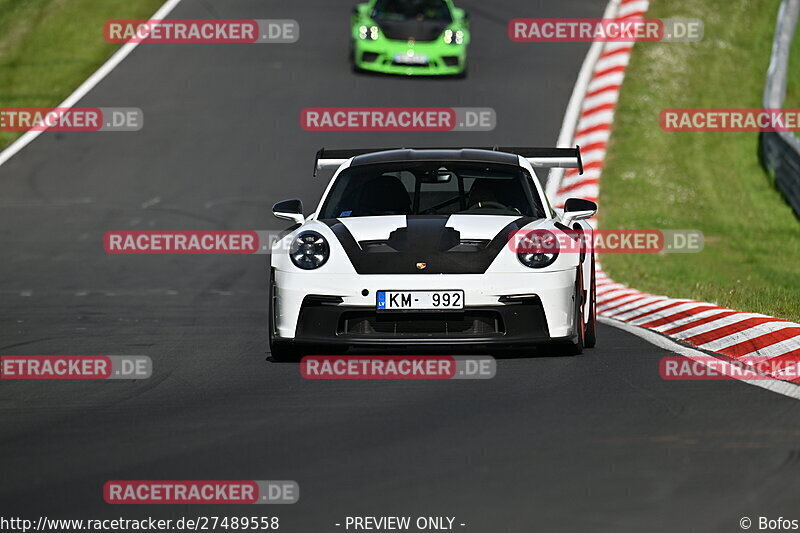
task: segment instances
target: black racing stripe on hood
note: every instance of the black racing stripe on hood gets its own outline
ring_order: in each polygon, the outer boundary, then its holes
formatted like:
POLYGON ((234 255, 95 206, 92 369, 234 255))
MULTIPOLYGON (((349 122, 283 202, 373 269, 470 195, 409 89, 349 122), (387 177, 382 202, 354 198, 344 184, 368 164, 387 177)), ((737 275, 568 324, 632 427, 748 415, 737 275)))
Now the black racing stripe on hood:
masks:
POLYGON ((386 38, 391 40, 427 42, 436 40, 442 33, 448 25, 446 21, 423 20, 384 20, 378 19, 376 22, 386 38))
POLYGON ((513 221, 500 230, 486 246, 476 251, 452 251, 461 241, 459 231, 447 226, 449 216, 407 216, 407 225, 399 227, 391 233, 383 252, 368 252, 362 249, 347 227, 337 219, 326 219, 321 221, 329 226, 343 247, 357 273, 362 274, 480 274, 485 272, 508 241, 511 232, 522 228, 535 219, 528 217, 521 217, 513 221), (427 263, 423 270, 417 267, 417 263, 427 263))

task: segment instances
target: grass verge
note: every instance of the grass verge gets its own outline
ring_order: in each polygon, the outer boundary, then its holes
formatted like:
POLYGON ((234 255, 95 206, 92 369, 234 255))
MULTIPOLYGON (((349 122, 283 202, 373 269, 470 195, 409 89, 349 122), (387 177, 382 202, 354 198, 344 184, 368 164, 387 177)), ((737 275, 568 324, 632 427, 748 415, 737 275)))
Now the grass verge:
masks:
MULTIPOLYGON (((119 45, 105 42, 102 34, 103 24, 107 19, 135 19, 150 18, 164 0, 0 0, 0 107, 53 107, 59 104, 112 55, 119 45)), ((22 133, 0 131, 0 149, 5 147, 22 133)))
MULTIPOLYGON (((604 254, 601 259, 604 268, 613 279, 650 293, 714 302, 727 307, 800 321, 800 224, 757 160, 758 135, 753 133, 667 133, 660 130, 658 119, 662 108, 760 108, 779 0, 653 0, 647 17, 695 17, 705 20, 705 39, 698 43, 637 43, 621 94, 601 187, 599 216, 602 228, 701 229, 705 235, 705 251, 695 254, 604 254)), ((799 88, 800 69, 794 69, 794 90, 799 88)))

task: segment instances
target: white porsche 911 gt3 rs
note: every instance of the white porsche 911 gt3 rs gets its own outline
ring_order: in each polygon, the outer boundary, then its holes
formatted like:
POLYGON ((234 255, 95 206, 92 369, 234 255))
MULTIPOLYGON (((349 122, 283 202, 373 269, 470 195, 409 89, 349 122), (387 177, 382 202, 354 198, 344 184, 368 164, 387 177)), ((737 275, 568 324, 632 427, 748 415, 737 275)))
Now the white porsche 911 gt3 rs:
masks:
POLYGON ((592 227, 585 221, 597 212, 594 202, 570 198, 561 212, 552 209, 534 172, 534 167, 582 168, 579 148, 496 148, 484 149, 319 150, 314 169, 337 168, 316 210, 306 217, 300 200, 287 200, 273 205, 274 216, 296 223, 272 248, 270 283, 270 346, 274 360, 295 359, 304 354, 336 353, 355 346, 402 348, 414 347, 488 350, 546 344, 563 354, 577 354, 596 343, 594 253, 581 246, 579 252, 559 250, 559 240, 592 237, 592 227), (548 248, 521 248, 511 244, 518 233, 528 231, 547 236, 548 248))

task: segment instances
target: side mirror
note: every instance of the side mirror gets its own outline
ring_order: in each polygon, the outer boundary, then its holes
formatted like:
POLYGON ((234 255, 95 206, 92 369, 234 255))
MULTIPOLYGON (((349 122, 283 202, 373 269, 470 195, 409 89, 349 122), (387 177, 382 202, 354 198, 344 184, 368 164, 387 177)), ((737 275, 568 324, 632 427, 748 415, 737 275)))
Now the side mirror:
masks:
POLYGON ((569 226, 575 221, 587 219, 595 215, 597 211, 597 203, 588 200, 576 198, 571 198, 566 200, 564 207, 564 212, 562 218, 562 223, 567 226, 569 226))
POLYGON ((272 209, 274 217, 281 219, 290 220, 298 224, 302 224, 305 220, 303 213, 303 206, 301 200, 297 199, 290 200, 284 200, 273 205, 272 209))

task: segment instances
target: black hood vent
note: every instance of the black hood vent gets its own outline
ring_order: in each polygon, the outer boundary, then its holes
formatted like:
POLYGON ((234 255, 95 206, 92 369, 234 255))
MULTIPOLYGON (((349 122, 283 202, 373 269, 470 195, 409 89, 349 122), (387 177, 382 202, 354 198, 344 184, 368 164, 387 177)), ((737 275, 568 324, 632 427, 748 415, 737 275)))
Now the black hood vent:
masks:
POLYGON ((401 21, 385 20, 376 20, 376 21, 385 37, 392 40, 405 41, 411 40, 419 42, 428 42, 436 40, 443 32, 448 25, 445 21, 427 20, 405 20, 401 21))
POLYGON ((357 242, 346 226, 337 219, 321 220, 330 227, 344 248, 356 271, 360 274, 478 274, 486 271, 500 251, 507 245, 510 232, 520 229, 531 222, 533 218, 521 217, 506 226, 491 240, 461 240, 459 231, 447 226, 449 216, 406 216, 407 225, 391 232, 387 240, 357 242), (424 270, 418 267, 419 262, 425 264, 424 270))

